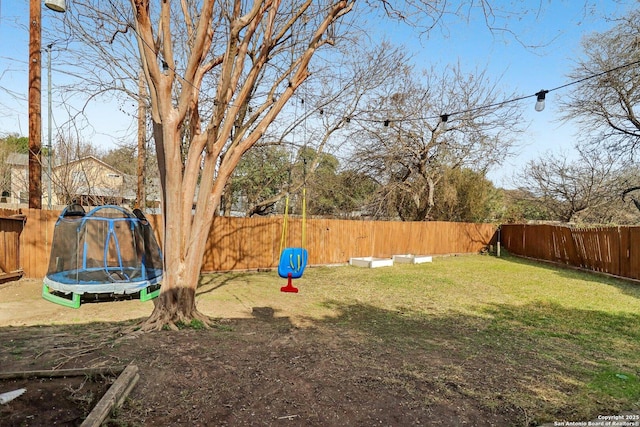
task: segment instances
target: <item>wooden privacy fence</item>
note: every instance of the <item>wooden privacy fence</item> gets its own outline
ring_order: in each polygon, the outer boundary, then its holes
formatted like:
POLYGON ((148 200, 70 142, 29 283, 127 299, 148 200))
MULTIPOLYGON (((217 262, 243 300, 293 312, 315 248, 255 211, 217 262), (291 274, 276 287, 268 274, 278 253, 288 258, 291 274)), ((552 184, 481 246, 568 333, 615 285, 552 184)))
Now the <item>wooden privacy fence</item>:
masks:
POLYGON ((501 243, 507 250, 513 254, 572 266, 633 279, 640 279, 640 248, 637 243, 640 242, 640 227, 608 227, 581 229, 573 229, 565 226, 510 224, 501 226, 501 243))
MULTIPOLYGON (((390 257, 395 254, 421 254, 428 255, 478 252, 490 244, 496 230, 494 225, 439 222, 396 222, 307 219, 306 246, 309 254, 309 265, 320 265, 345 263, 352 257, 390 257)), ((244 218, 216 217, 212 228, 203 265, 203 271, 218 271, 274 267, 278 265, 282 227, 282 218, 244 218)), ((301 246, 301 220, 289 219, 288 246, 301 246)))
POLYGON ((22 275, 23 271, 20 267, 20 238, 24 225, 25 218, 21 216, 12 216, 8 217, 0 216, 0 283, 11 280, 19 279, 22 275))
MULTIPOLYGON (((351 257, 390 257, 395 254, 433 255, 459 253, 477 253, 493 242, 496 226, 489 224, 453 223, 443 222, 394 222, 321 219, 307 219, 306 240, 310 265, 321 265, 347 263, 351 257)), ((209 236, 202 267, 202 272, 226 271, 277 267, 279 259, 283 217, 251 218, 216 217, 209 236)), ((46 274, 52 237, 59 211, 23 209, 28 221, 20 239, 21 248, 20 263, 27 277, 40 278, 46 274)), ((290 218, 286 246, 300 247, 301 243, 301 219, 290 218)), ((149 215, 148 219, 162 245, 161 233, 162 221, 160 216, 149 215)))

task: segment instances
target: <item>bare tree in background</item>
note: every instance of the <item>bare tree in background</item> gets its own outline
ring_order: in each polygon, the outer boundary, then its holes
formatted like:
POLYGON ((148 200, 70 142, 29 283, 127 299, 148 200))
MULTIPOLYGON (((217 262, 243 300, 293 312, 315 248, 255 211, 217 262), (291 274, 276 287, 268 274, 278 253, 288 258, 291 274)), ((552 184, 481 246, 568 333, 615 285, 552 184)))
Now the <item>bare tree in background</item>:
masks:
POLYGON ((521 190, 533 197, 530 201, 542 204, 551 215, 550 219, 566 222, 576 222, 609 223, 615 216, 615 210, 621 208, 622 202, 621 198, 625 183, 622 179, 626 165, 620 162, 618 156, 599 150, 584 147, 577 147, 578 156, 572 159, 565 153, 556 155, 549 153, 537 160, 530 161, 520 175, 521 190))
POLYGON ((576 121, 580 127, 579 137, 583 142, 609 150, 613 150, 621 155, 633 158, 640 142, 640 10, 635 10, 620 20, 618 24, 610 30, 602 33, 596 33, 585 38, 582 44, 584 53, 573 72, 568 76, 573 80, 586 79, 576 85, 559 100, 562 106, 563 119, 576 121))
POLYGON ((386 81, 402 78, 403 65, 410 60, 401 48, 393 46, 386 42, 371 45, 366 42, 361 34, 353 36, 349 43, 335 47, 342 53, 331 57, 331 61, 317 61, 312 74, 305 84, 305 88, 296 94, 295 107, 290 107, 288 112, 290 119, 287 126, 272 136, 273 140, 291 151, 292 157, 304 152, 308 159, 298 159, 298 163, 306 161, 304 173, 300 169, 282 186, 280 191, 255 203, 248 211, 249 216, 262 212, 284 198, 286 194, 298 192, 306 180, 312 181, 323 153, 333 153, 347 147, 350 131, 346 129, 351 120, 366 113, 367 102, 386 81))
POLYGON ((353 152, 353 163, 361 165, 369 175, 382 186, 372 213, 377 216, 397 216, 404 220, 420 221, 429 219, 437 196, 438 185, 446 170, 464 167, 483 173, 493 166, 498 165, 509 155, 521 126, 522 119, 519 107, 513 103, 501 105, 500 101, 512 98, 512 94, 503 94, 482 70, 467 74, 458 66, 449 68, 441 76, 433 70, 424 73, 422 82, 417 82, 410 68, 406 67, 403 73, 406 77, 385 88, 386 92, 369 105, 370 116, 358 120, 359 127, 351 138, 361 141, 353 152))

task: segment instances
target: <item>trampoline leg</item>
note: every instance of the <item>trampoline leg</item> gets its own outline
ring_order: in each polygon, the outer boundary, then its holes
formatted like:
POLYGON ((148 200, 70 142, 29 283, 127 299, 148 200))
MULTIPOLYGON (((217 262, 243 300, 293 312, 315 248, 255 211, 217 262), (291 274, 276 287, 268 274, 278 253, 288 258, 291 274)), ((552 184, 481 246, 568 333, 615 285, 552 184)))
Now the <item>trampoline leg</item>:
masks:
POLYGON ((80 308, 81 300, 80 294, 72 293, 71 299, 66 298, 52 294, 49 288, 46 284, 43 284, 42 292, 42 296, 45 300, 67 307, 76 309, 80 308))
POLYGON ((141 290, 139 299, 143 302, 153 299, 159 296, 160 292, 160 287, 154 291, 150 292, 148 292, 148 287, 141 290))
POLYGON ((281 292, 285 292, 298 293, 298 288, 294 287, 292 284, 292 273, 288 273, 288 281, 287 286, 283 287, 281 287, 281 292))

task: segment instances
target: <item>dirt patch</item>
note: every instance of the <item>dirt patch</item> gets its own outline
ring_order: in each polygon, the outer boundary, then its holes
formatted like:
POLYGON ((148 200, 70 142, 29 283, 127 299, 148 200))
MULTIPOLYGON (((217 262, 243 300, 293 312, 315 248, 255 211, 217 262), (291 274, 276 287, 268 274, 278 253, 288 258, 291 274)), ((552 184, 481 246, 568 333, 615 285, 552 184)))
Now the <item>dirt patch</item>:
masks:
MULTIPOLYGON (((0 357, 3 369, 27 369, 36 366, 52 367, 67 359, 64 368, 135 363, 140 369, 140 380, 121 409, 107 422, 108 426, 165 425, 203 426, 220 425, 301 425, 312 426, 343 425, 491 425, 502 426, 519 424, 520 416, 504 408, 489 409, 480 399, 469 395, 462 383, 452 378, 448 379, 429 367, 442 366, 443 360, 433 360, 433 355, 413 354, 372 342, 368 338, 340 328, 328 326, 302 329, 293 326, 287 318, 262 318, 219 322, 214 330, 148 333, 134 338, 118 336, 112 325, 92 324, 84 327, 82 336, 89 337, 79 344, 74 334, 67 334, 64 327, 8 328, 0 330, 0 341, 13 340, 15 347, 23 349, 18 357, 7 355, 5 350, 0 357), (69 355, 92 346, 96 349, 70 359, 69 355), (46 349, 51 343, 51 336, 56 338, 58 349, 46 349)), ((77 378, 76 383, 63 385, 39 380, 0 384, 3 389, 28 388, 27 399, 19 398, 4 406, 0 416, 1 424, 38 426, 79 425, 88 412, 86 405, 77 405, 65 391, 79 389, 77 378), (32 406, 34 400, 42 404, 32 406)))
MULTIPOLYGON (((490 347, 468 345, 482 333, 476 318, 470 321, 461 314, 440 318, 413 319, 402 312, 379 308, 358 302, 318 302, 303 285, 299 294, 280 294, 281 279, 263 275, 245 280, 240 274, 208 282, 198 289, 198 306, 202 312, 217 319, 214 329, 167 331, 139 335, 125 333, 152 312, 153 302, 126 301, 83 304, 78 310, 57 306, 40 298, 40 282, 24 280, 0 287, 0 371, 124 366, 132 363, 139 367, 140 379, 121 408, 111 415, 106 426, 241 426, 245 425, 298 426, 444 425, 449 426, 526 426, 539 424, 535 411, 547 404, 539 397, 517 401, 504 396, 530 396, 535 385, 552 383, 547 375, 554 374, 548 363, 544 367, 533 351, 515 345, 509 356, 490 347), (523 364, 511 363, 509 359, 527 359, 523 364)), ((112 379, 107 378, 101 383, 55 383, 36 379, 19 383, 0 382, 0 393, 23 387, 28 390, 24 395, 0 407, 0 425, 48 426, 55 425, 78 426, 112 379)), ((570 419, 570 408, 545 410, 560 419, 570 419)), ((562 393, 572 393, 571 384, 562 393)))
POLYGON ((0 392, 4 392, 22 389, 26 390, 23 394, 10 402, 0 406, 0 419, 4 427, 35 426, 51 426, 55 425, 68 426, 75 426, 80 425, 107 390, 114 378, 102 376, 95 377, 75 376, 66 378, 39 378, 4 380, 0 382, 0 392))

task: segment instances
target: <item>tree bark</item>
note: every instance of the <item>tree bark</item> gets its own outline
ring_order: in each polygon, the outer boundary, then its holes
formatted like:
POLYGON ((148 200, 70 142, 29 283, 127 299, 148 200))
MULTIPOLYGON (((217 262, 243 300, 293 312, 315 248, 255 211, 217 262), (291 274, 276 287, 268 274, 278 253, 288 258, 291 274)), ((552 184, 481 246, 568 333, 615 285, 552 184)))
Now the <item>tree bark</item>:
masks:
POLYGON ((147 207, 146 204, 145 178, 146 172, 146 121, 145 90, 144 75, 141 71, 139 78, 138 130, 137 137, 138 141, 137 178, 137 204, 139 208, 143 210, 147 207))

